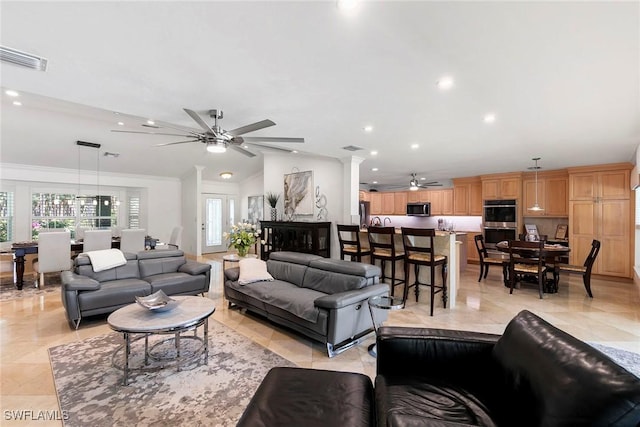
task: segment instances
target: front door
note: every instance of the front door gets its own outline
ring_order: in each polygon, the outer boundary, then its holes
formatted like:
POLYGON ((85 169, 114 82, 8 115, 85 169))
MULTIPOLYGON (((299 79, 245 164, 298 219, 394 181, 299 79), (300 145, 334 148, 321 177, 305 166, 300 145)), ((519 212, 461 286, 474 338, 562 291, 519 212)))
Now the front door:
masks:
POLYGON ((203 196, 202 253, 225 252, 229 243, 223 238, 223 232, 228 231, 234 222, 235 210, 235 202, 233 197, 225 195, 205 194, 203 196))

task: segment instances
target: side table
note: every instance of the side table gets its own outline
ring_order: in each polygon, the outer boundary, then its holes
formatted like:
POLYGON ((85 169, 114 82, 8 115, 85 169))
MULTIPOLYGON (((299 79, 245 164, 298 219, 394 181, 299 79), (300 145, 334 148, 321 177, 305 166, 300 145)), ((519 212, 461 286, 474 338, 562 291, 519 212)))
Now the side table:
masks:
MULTIPOLYGON (((376 337, 378 336, 378 330, 382 325, 382 321, 377 322, 374 310, 398 310, 404 308, 404 299, 396 297, 386 296, 376 296, 369 298, 368 303, 376 337)), ((377 357, 376 342, 368 347, 368 351, 371 356, 377 357)))
MULTIPOLYGON (((226 268, 226 263, 238 263, 242 257, 240 257, 236 254, 235 253, 233 254, 229 254, 225 255, 222 257, 223 263, 223 270, 227 269, 226 268)), ((248 254, 247 253, 246 258, 257 258, 257 254, 248 254)))

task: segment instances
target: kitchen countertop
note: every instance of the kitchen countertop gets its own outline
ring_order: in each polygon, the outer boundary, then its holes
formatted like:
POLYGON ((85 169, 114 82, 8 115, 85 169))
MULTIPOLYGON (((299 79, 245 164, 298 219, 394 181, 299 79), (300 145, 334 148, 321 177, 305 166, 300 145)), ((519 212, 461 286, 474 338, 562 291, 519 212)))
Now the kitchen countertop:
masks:
MULTIPOLYGON (((460 235, 464 235, 468 234, 467 232, 463 231, 457 232, 459 231, 455 231, 452 233, 444 231, 436 231, 436 236, 447 236, 451 234, 455 234, 456 236, 460 235)), ((361 227, 360 232, 366 233, 368 232, 368 228, 362 228, 361 227)), ((396 235, 397 234, 401 234, 401 229, 399 228, 395 228, 396 235)))

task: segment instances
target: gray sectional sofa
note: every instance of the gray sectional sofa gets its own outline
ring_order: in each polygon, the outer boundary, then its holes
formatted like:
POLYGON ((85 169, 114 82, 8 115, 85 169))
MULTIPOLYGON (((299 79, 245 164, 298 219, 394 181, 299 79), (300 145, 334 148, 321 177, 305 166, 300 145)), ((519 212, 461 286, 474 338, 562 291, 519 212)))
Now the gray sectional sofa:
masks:
POLYGON ((211 264, 187 261, 182 250, 153 250, 136 253, 124 253, 127 263, 121 266, 94 273, 89 257, 81 255, 74 260, 74 270, 61 273, 62 285, 62 300, 68 319, 77 329, 83 317, 113 312, 119 308, 135 302, 135 296, 145 296, 161 290, 168 295, 197 295, 208 291, 210 283, 210 274, 211 264))
MULTIPOLYGON (((326 344, 329 358, 359 343, 363 337, 373 330, 373 324, 367 302, 370 297, 389 294, 389 285, 379 282, 380 268, 374 265, 325 258, 315 255, 283 251, 271 253, 267 265, 268 272, 274 277, 275 281, 261 281, 243 285, 238 282, 240 272, 238 267, 225 270, 224 294, 230 305, 234 304, 261 315, 274 322, 286 326, 311 338, 326 344)), ((387 317, 385 312, 375 318, 381 322, 387 317)))

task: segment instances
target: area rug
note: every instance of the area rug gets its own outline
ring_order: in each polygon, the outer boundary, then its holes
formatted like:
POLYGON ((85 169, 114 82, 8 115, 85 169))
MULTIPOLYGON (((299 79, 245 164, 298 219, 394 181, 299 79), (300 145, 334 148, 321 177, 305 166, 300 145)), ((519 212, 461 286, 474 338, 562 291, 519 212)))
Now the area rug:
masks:
MULTIPOLYGON (((216 321, 210 320, 208 365, 201 364, 179 372, 172 366, 153 372, 131 373, 128 386, 122 386, 122 371, 112 367, 112 354, 122 343, 122 335, 114 333, 51 348, 49 352, 60 408, 66 419, 63 424, 68 427, 75 426, 232 426, 236 424, 253 394, 271 367, 296 365, 246 338, 216 321)), ((143 348, 141 339, 132 350, 133 365, 142 361, 134 355, 143 348)))
POLYGON ((61 282, 60 277, 60 273, 54 273, 50 274, 45 274, 45 285, 41 288, 35 288, 35 275, 29 274, 25 274, 23 281, 23 287, 22 291, 17 289, 12 277, 2 277, 0 280, 0 301, 5 301, 23 298, 28 298, 54 292, 60 293, 61 282))

